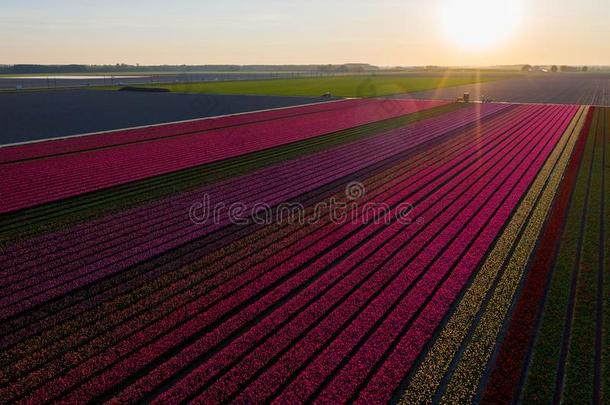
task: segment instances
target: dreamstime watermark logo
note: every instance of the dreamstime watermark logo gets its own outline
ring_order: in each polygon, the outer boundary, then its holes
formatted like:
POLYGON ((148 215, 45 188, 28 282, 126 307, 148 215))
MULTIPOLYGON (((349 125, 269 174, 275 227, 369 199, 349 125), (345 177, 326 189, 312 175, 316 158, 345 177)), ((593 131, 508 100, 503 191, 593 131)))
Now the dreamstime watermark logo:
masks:
POLYGON ((365 196, 366 192, 365 186, 362 183, 355 181, 348 183, 345 189, 345 193, 348 200, 353 201, 363 198, 365 196))
POLYGON ((210 194, 205 194, 201 200, 192 204, 189 209, 189 218, 196 225, 225 224, 247 225, 256 224, 260 225, 283 224, 315 224, 324 219, 336 224, 344 224, 348 222, 355 224, 389 224, 395 222, 408 225, 415 220, 421 222, 423 218, 413 218, 413 205, 404 201, 391 205, 385 202, 366 201, 366 189, 363 183, 354 181, 347 184, 345 188, 345 198, 332 197, 326 200, 307 207, 298 202, 286 202, 274 205, 263 202, 247 203, 239 201, 228 204, 224 202, 213 203, 210 194))

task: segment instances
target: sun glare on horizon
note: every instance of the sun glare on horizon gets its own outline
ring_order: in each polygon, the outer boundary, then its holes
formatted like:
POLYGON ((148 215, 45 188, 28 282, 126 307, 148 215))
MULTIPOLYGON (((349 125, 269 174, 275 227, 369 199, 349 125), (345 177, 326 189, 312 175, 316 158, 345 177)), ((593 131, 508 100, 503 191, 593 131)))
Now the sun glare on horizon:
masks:
POLYGON ((446 34, 454 44, 466 50, 475 50, 492 47, 499 44, 509 38, 519 24, 521 11, 520 2, 516 0, 444 0, 441 11, 443 28, 446 34))

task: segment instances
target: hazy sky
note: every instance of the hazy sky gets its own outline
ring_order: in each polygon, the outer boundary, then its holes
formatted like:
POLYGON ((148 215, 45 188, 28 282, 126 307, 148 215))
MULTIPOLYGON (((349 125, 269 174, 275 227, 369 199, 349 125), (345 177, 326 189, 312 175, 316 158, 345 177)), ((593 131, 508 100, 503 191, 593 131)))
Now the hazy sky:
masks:
MULTIPOLYGON (((610 64, 610 0, 520 0, 519 25, 501 40, 483 48, 469 47, 453 40, 445 11, 452 0, 313 0, 303 1, 283 0, 228 0, 218 1, 196 0, 0 0, 0 63, 68 63, 213 64, 292 64, 366 62, 379 65, 479 65, 525 63, 538 64, 610 64)), ((479 14, 467 10, 456 15, 456 21, 481 28, 481 35, 496 24, 494 18, 469 17, 479 14)), ((474 0, 464 0, 465 7, 474 0)), ((495 0, 501 9, 503 1, 495 0)))

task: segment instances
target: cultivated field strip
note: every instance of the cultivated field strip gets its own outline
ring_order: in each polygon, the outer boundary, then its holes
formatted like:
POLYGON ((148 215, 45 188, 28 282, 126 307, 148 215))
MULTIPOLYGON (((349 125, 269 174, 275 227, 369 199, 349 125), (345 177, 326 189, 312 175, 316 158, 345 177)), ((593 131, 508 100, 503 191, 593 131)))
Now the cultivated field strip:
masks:
POLYGON ((267 150, 192 168, 90 193, 64 200, 0 216, 0 223, 2 227, 0 234, 0 242, 8 243, 33 236, 38 233, 44 233, 79 222, 83 222, 110 212, 117 212, 149 201, 195 189, 209 183, 217 182, 292 159, 373 135, 460 108, 457 103, 425 110, 399 117, 380 121, 267 150))
POLYGON ((8 180, 2 183, 0 190, 6 197, 0 203, 0 212, 9 212, 92 191, 183 169, 285 144, 368 123, 372 121, 399 116, 422 109, 441 105, 447 102, 437 101, 424 101, 386 104, 369 104, 346 111, 331 111, 318 113, 313 116, 298 116, 247 125, 236 128, 223 128, 201 134, 192 134, 182 138, 173 137, 150 142, 118 146, 108 149, 90 151, 72 155, 0 165, 0 173, 8 180))
POLYGON ((367 403, 495 402, 511 398, 529 400, 587 397, 601 404, 608 386, 608 317, 607 254, 596 247, 607 245, 607 173, 608 110, 567 105, 456 104, 421 102, 379 109, 384 101, 346 101, 154 127, 16 147, 0 168, 62 160, 76 167, 91 163, 95 176, 74 175, 44 191, 27 177, 37 170, 16 172, 14 205, 25 209, 3 213, 0 258, 0 402, 221 403, 367 403), (191 207, 206 200, 209 205, 242 203, 246 221, 237 222, 224 211, 217 218, 193 221, 191 207), (256 222, 252 209, 262 202, 272 210, 267 222, 256 222), (226 148, 215 136, 226 131, 243 140, 226 148), (117 167, 86 157, 118 154, 117 167), (299 204, 303 212, 276 213, 283 203, 299 204), (123 166, 130 169, 134 181, 112 177, 123 166), (152 145, 153 162, 141 158, 152 145), (550 361, 548 343, 558 342, 550 361), (570 262, 565 271, 556 270, 563 260, 570 262), (251 151, 245 140, 263 147, 251 151), (214 145, 202 152, 201 145, 213 141, 214 145), (42 202, 21 204, 24 197, 42 202), (336 204, 345 211, 337 218, 336 204))

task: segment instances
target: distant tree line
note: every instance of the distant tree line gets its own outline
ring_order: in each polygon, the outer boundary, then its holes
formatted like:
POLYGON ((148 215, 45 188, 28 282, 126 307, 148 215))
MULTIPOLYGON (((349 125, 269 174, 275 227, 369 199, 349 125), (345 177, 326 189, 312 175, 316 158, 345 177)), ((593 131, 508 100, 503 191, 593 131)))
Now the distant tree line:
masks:
POLYGON ((323 72, 348 73, 356 73, 360 72, 375 71, 380 69, 375 66, 367 64, 349 63, 350 64, 333 65, 329 64, 320 66, 315 70, 323 72))
POLYGON ((108 65, 81 65, 77 64, 61 65, 46 65, 28 64, 0 65, 0 74, 45 74, 68 73, 104 73, 127 72, 182 72, 186 73, 195 71, 199 72, 212 71, 239 72, 275 71, 332 72, 341 73, 375 71, 380 68, 369 64, 351 63, 350 64, 332 65, 150 65, 146 66, 122 64, 108 65))
MULTIPOLYGON (((585 66, 579 67, 575 66, 561 65, 559 68, 557 65, 553 65, 548 68, 548 72, 549 71, 554 73, 559 71, 564 72, 587 72, 589 67, 585 66)), ((526 72, 542 71, 547 69, 540 66, 533 66, 529 64, 522 65, 521 71, 526 72)))

